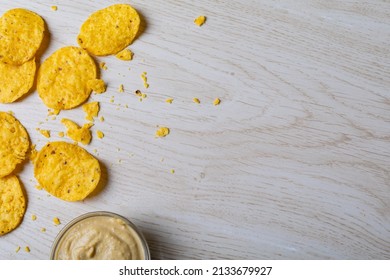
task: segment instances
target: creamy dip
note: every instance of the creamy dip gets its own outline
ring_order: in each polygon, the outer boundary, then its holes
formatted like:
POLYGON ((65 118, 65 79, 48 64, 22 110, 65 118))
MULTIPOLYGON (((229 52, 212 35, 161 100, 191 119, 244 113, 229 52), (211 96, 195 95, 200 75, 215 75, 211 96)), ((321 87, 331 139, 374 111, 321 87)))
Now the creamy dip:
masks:
POLYGON ((145 259, 145 253, 142 241, 137 232, 123 220, 119 218, 110 216, 92 216, 79 221, 70 227, 59 240, 55 252, 54 258, 62 260, 136 260, 145 259))

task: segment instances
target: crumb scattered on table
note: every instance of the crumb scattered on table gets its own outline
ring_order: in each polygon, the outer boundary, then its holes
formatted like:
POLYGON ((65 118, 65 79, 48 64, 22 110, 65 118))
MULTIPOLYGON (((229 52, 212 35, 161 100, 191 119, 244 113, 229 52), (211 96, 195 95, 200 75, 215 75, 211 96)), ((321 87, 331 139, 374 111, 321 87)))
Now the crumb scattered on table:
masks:
POLYGON ((213 105, 215 105, 216 106, 220 104, 221 102, 222 101, 218 98, 216 98, 215 100, 214 98, 213 105))
POLYGON ((155 134, 157 138, 158 137, 163 137, 167 136, 170 132, 170 129, 167 127, 159 127, 155 134))
POLYGON ((58 217, 54 217, 53 220, 54 225, 60 225, 61 223, 58 217))
POLYGON ((206 17, 204 16, 201 16, 197 17, 194 21, 194 22, 197 26, 201 26, 205 23, 206 19, 206 17))
POLYGON ((98 130, 97 129, 96 134, 99 139, 102 139, 104 137, 104 133, 102 131, 98 130))

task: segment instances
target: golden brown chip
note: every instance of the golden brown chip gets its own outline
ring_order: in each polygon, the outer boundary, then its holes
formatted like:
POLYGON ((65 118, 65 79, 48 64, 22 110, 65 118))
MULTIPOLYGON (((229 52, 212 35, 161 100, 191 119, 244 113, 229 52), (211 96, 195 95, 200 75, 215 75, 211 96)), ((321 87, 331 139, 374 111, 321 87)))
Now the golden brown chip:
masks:
POLYGON ((84 102, 88 98, 91 93, 91 88, 88 81, 96 79, 97 73, 96 65, 94 61, 85 50, 77 47, 68 46, 60 49, 53 53, 41 66, 38 72, 37 87, 39 95, 47 107, 58 110, 69 109, 76 107, 84 102))
POLYGON ((10 114, 5 112, 0 112, 0 178, 5 176, 9 174, 16 168, 17 164, 21 163, 25 159, 30 143, 28 135, 25 129, 19 121, 14 117, 10 114))
POLYGON ((82 25, 77 39, 80 46, 92 54, 100 56, 116 54, 132 43, 138 32, 140 24, 140 18, 136 10, 128 4, 116 4, 94 12, 82 25))
POLYGON ((84 149, 76 145, 65 142, 51 142, 44 146, 39 153, 34 165, 34 176, 42 187, 47 191, 54 196, 67 201, 77 201, 82 200, 88 196, 96 187, 100 179, 101 172, 98 160, 95 158, 84 149))
POLYGON ((87 145, 91 142, 92 135, 89 129, 93 126, 93 123, 89 123, 85 124, 81 127, 79 125, 72 121, 68 119, 65 118, 61 120, 61 123, 66 126, 67 130, 66 134, 69 137, 73 140, 77 142, 81 142, 82 144, 87 145))
POLYGON ((0 62, 0 103, 11 103, 15 101, 25 94, 29 91, 33 84, 36 71, 36 66, 35 59, 31 59, 33 60, 28 61, 21 65, 13 65, 0 62))
POLYGON ((26 207, 26 200, 24 192, 20 183, 17 177, 13 175, 9 175, 0 179, 0 236, 5 234, 15 229, 21 222, 24 216, 26 207))
POLYGON ((86 117, 85 118, 90 121, 93 121, 96 116, 97 118, 100 109, 99 102, 95 101, 83 105, 82 108, 85 113, 86 113, 86 117))
POLYGON ((45 27, 43 19, 37 14, 31 11, 24 9, 18 8, 7 11, 0 19, 0 61, 9 64, 20 65, 30 60, 34 57, 42 42, 44 35, 45 27))

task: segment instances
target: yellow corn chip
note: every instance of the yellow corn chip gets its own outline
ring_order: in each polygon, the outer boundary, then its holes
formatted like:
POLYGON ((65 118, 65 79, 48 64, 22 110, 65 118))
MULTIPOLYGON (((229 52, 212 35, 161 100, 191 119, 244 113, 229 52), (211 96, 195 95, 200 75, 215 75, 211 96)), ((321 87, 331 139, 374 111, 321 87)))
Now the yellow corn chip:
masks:
POLYGON ((42 187, 48 192, 54 196, 63 200, 70 201, 77 201, 85 199, 96 187, 100 179, 101 172, 98 160, 82 148, 77 145, 64 142, 52 142, 47 144, 42 148, 34 165, 34 176, 42 187))
POLYGON ((29 138, 27 132, 20 122, 14 117, 10 114, 5 112, 0 112, 0 178, 5 176, 11 173, 15 169, 17 164, 21 163, 26 157, 27 152, 30 144, 29 138))
POLYGON ((5 234, 15 229, 21 222, 24 216, 26 208, 26 200, 24 191, 17 177, 13 175, 9 175, 0 179, 0 236, 5 234))
POLYGON ((0 62, 0 103, 11 103, 15 101, 21 97, 29 91, 33 84, 35 76, 36 70, 36 66, 35 59, 31 59, 33 60, 28 61, 21 65, 13 65, 5 63, 0 62))
POLYGON ((100 56, 116 54, 126 48, 135 38, 138 32, 140 24, 140 18, 136 10, 128 4, 116 4, 94 12, 82 25, 77 39, 80 46, 89 52, 95 55, 100 56))
POLYGON ((96 79, 97 73, 95 62, 86 51, 80 48, 68 46, 60 49, 53 53, 41 66, 38 72, 37 85, 39 95, 47 107, 58 110, 69 109, 76 107, 81 104, 90 96, 91 90, 89 83, 89 81, 96 79))
POLYGON ((0 19, 0 61, 6 63, 16 65, 20 65, 30 60, 34 57, 42 42, 45 30, 45 25, 43 19, 37 14, 31 11, 24 9, 18 8, 7 11, 0 19))

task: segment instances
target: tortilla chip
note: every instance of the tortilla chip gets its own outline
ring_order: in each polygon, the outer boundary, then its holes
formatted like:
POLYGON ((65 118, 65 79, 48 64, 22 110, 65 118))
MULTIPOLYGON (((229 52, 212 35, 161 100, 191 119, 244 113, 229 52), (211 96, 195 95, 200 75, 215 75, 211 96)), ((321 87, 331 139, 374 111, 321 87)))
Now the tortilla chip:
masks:
POLYGON ((0 62, 0 103, 11 103, 15 101, 21 97, 29 91, 33 85, 34 80, 36 71, 36 65, 34 57, 32 60, 28 61, 21 65, 13 65, 5 63, 0 62))
POLYGON ((57 110, 70 109, 78 106, 88 99, 92 91, 89 85, 89 80, 95 80, 97 75, 96 65, 94 61, 85 50, 77 47, 68 46, 60 49, 53 53, 41 66, 38 72, 37 87, 39 95, 47 107, 57 110))
POLYGON ((45 190, 56 197, 66 201, 77 201, 85 199, 96 187, 100 179, 101 172, 98 160, 95 158, 84 149, 76 145, 65 142, 52 142, 47 144, 42 148, 34 165, 34 176, 45 190))
POLYGON ((27 132, 20 122, 14 117, 10 114, 5 112, 0 112, 0 178, 10 174, 16 167, 20 163, 26 158, 26 154, 28 150, 30 143, 29 138, 27 132))
POLYGON ((31 11, 24 9, 18 8, 7 11, 0 19, 0 62, 16 65, 21 65, 33 58, 41 45, 44 36, 45 26, 43 19, 37 14, 31 11))
POLYGON ((24 192, 20 183, 17 177, 13 175, 9 175, 0 179, 0 236, 5 234, 15 229, 21 222, 24 216, 26 208, 26 200, 24 192))
POLYGON ((116 54, 124 49, 132 43, 138 32, 140 24, 140 18, 136 10, 128 4, 116 4, 94 12, 82 25, 77 39, 80 46, 89 52, 95 55, 100 56, 116 54))

